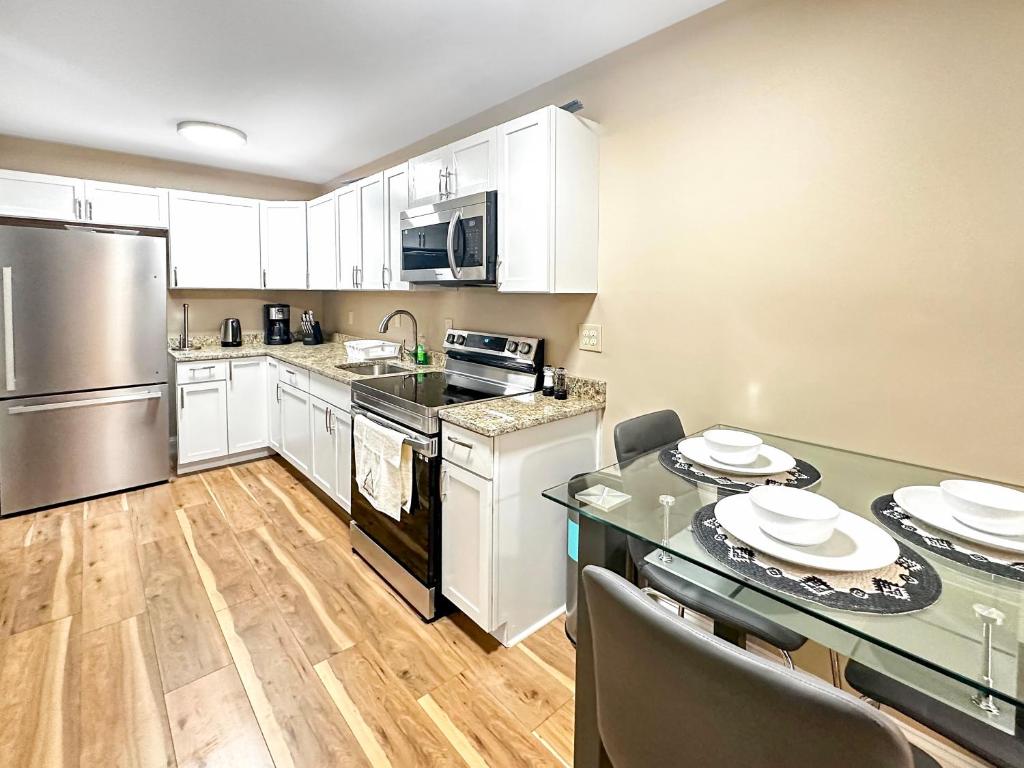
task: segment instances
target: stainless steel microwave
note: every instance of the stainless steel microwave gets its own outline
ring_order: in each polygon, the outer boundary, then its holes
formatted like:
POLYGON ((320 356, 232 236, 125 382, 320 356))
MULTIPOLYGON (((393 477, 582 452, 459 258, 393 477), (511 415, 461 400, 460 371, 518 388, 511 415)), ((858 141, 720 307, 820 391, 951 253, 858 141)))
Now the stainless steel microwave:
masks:
POLYGON ((496 280, 497 224, 497 192, 489 191, 406 210, 401 214, 400 221, 402 236, 401 279, 408 282, 448 285, 494 285, 496 280))

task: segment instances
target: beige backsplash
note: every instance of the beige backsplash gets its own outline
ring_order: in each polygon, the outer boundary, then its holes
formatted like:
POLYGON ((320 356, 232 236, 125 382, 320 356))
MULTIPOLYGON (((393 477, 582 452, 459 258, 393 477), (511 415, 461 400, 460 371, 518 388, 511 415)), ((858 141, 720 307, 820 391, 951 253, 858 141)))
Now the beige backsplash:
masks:
POLYGON ((188 302, 190 309, 190 332, 219 334, 221 323, 227 317, 239 318, 243 332, 259 332, 263 331, 262 308, 265 303, 288 303, 291 307, 292 327, 295 331, 299 326, 299 315, 305 310, 312 309, 319 320, 322 310, 323 293, 316 291, 244 291, 176 290, 168 293, 167 320, 168 334, 175 337, 180 333, 182 324, 182 305, 188 302))

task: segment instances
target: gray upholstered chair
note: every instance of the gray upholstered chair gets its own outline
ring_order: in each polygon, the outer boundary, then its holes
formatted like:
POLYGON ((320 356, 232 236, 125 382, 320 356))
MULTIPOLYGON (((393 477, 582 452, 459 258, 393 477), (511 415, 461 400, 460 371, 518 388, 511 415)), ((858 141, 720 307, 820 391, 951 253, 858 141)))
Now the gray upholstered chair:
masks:
POLYGON ((587 565, 583 573, 593 643, 598 725, 605 764, 617 768, 655 768, 659 766, 693 766, 697 768, 852 768, 938 768, 938 764, 912 747, 892 720, 861 701, 809 675, 760 658, 703 631, 656 604, 634 585, 605 569, 587 565))
MULTIPOLYGON (((718 626, 727 628, 733 639, 751 635, 780 650, 788 665, 792 667, 790 653, 800 648, 806 641, 805 637, 780 625, 665 568, 646 561, 647 556, 657 548, 637 537, 628 537, 627 549, 636 569, 638 585, 650 587, 685 609, 693 610, 713 620, 718 626)), ((671 410, 663 410, 642 415, 617 424, 614 431, 614 442, 617 460, 620 465, 626 465, 642 455, 677 442, 686 436, 678 414, 671 410)), ((636 479, 627 491, 634 494, 642 492, 640 486, 647 484, 641 479, 636 479)), ((658 465, 656 472, 665 471, 658 465)))

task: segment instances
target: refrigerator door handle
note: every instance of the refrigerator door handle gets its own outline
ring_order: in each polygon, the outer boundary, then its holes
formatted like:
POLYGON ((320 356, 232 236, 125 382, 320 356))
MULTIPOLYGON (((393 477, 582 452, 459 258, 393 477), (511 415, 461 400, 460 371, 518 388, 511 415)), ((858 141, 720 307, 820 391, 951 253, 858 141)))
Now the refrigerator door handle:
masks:
POLYGON ((16 390, 14 347, 12 267, 7 266, 2 268, 3 298, 4 346, 5 364, 5 382, 7 392, 16 390))
POLYGON ((26 406, 13 406, 8 409, 8 414, 13 414, 56 410, 91 406, 130 402, 143 400, 158 399, 162 398, 162 392, 149 392, 137 394, 100 398, 94 398, 26 406))

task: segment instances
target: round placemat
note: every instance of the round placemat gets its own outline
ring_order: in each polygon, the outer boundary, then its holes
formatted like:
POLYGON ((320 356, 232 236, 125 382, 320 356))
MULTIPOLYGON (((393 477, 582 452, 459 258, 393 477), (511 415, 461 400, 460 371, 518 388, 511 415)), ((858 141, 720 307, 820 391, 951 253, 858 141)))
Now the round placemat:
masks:
POLYGON ((914 518, 896 503, 891 493, 875 499, 870 507, 878 522, 892 532, 933 553, 975 570, 1004 577, 1024 583, 1024 555, 1006 551, 957 538, 928 526, 914 518))
POLYGON ((798 488, 807 488, 819 482, 822 476, 817 469, 805 461, 797 459, 794 468, 789 471, 765 476, 752 476, 732 475, 691 462, 676 447, 664 448, 658 456, 662 465, 671 472, 691 482, 732 492, 746 492, 754 487, 762 485, 782 485, 798 488))
POLYGON ((801 598, 829 608, 853 612, 888 615, 904 614, 922 610, 933 604, 941 596, 942 587, 941 580, 934 568, 909 547, 899 542, 900 555, 896 562, 884 568, 860 572, 830 572, 806 568, 765 555, 732 538, 718 523, 714 514, 714 503, 697 510, 692 522, 692 531, 697 541, 716 560, 753 581, 777 591, 801 598))

